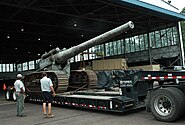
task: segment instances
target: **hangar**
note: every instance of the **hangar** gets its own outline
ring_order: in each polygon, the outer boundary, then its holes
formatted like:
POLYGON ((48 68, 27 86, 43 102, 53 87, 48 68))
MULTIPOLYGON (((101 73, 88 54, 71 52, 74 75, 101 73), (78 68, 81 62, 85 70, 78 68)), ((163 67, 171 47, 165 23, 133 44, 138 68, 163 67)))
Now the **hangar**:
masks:
MULTIPOLYGON (((82 0, 80 1, 76 0, 54 1, 46 0, 48 1, 34 0, 10 0, 12 1, 1 0, 0 5, 0 22, 1 26, 0 30, 1 36, 0 63, 1 61, 0 70, 2 72, 23 71, 28 70, 37 69, 36 64, 41 55, 56 47, 63 48, 70 48, 118 26, 129 21, 130 20, 134 22, 135 28, 102 44, 89 49, 88 52, 103 53, 104 58, 126 58, 129 66, 145 64, 160 64, 161 66, 184 65, 182 40, 179 28, 179 21, 185 20, 185 16, 147 3, 136 0, 82 0)), ((90 54, 85 60, 101 59, 102 58, 94 54, 90 54)), ((77 62, 81 61, 78 55, 73 60, 73 62, 77 62)))
MULTIPOLYGON (((175 12, 161 8, 160 7, 136 0, 67 0, 63 1, 55 0, 48 0, 44 1, 38 0, 13 0, 9 1, 1 0, 0 4, 1 12, 0 20, 1 26, 0 30, 1 36, 0 83, 3 83, 3 90, 5 90, 5 99, 16 101, 17 97, 26 94, 25 100, 33 102, 43 102, 43 93, 45 90, 41 89, 41 80, 44 74, 51 79, 50 84, 54 97, 51 103, 61 105, 106 111, 121 112, 130 111, 137 108, 146 107, 147 111, 152 113, 157 120, 168 122, 177 120, 184 116, 185 107, 184 103, 185 85, 185 81, 184 70, 154 70, 128 69, 127 66, 117 68, 118 63, 110 61, 120 59, 125 59, 129 67, 158 64, 162 67, 171 66, 184 66, 184 51, 181 30, 180 21, 185 20, 185 16, 175 12), (24 86, 20 91, 16 88, 13 85, 17 73, 23 73, 23 79, 24 86), (107 69, 100 69, 107 64, 103 62, 111 62, 107 69), (99 63, 95 69, 95 62, 99 63)), ((21 75, 17 75, 19 81, 21 75)), ((45 91, 52 94, 50 90, 45 91)), ((19 113, 18 117, 23 117, 19 113)), ((51 116, 50 112, 47 116, 51 116)))

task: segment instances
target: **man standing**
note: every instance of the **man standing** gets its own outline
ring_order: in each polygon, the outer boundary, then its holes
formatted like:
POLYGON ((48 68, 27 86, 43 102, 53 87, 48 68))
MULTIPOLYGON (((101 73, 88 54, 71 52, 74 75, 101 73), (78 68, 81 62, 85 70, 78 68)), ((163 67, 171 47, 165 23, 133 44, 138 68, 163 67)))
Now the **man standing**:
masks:
POLYGON ((17 106, 17 117, 25 117, 27 116, 23 114, 24 106, 24 99, 26 94, 25 93, 25 87, 22 81, 21 82, 22 76, 23 75, 19 74, 17 76, 17 80, 15 81, 14 86, 16 92, 17 106))
POLYGON ((53 84, 50 78, 47 78, 47 76, 46 72, 44 72, 42 73, 43 77, 40 81, 41 85, 41 89, 43 93, 43 112, 45 116, 46 117, 51 118, 55 116, 52 114, 51 106, 52 100, 52 96, 55 96, 56 95, 53 87, 53 84), (48 113, 47 115, 46 108, 46 103, 48 103, 48 113))

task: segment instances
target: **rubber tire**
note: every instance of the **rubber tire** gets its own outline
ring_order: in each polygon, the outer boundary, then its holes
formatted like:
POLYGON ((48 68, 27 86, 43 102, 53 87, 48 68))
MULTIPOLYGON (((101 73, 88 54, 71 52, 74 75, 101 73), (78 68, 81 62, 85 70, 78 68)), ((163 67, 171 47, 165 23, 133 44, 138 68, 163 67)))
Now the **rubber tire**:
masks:
POLYGON ((13 101, 14 101, 18 100, 16 98, 16 92, 14 91, 12 91, 12 97, 13 101))
POLYGON ((12 100, 12 92, 10 90, 6 90, 8 91, 5 91, 5 99, 9 101, 12 100))
POLYGON ((28 93, 27 96, 25 98, 24 102, 26 103, 30 101, 30 97, 28 93))
POLYGON ((150 90, 147 94, 145 101, 146 110, 147 112, 151 112, 150 103, 151 95, 154 91, 155 90, 150 90))
POLYGON ((175 91, 180 94, 180 98, 179 96, 181 102, 180 102, 182 105, 181 114, 179 115, 179 119, 183 117, 184 117, 185 111, 185 94, 182 92, 183 91, 178 88, 172 87, 167 88, 169 89, 173 89, 173 91, 175 91))
POLYGON ((184 113, 184 109, 185 107, 184 103, 185 101, 184 94, 182 92, 182 91, 174 87, 167 87, 169 88, 158 89, 151 94, 150 99, 150 108, 153 115, 157 120, 167 122, 171 122, 181 118, 184 113), (161 97, 162 96, 167 97, 171 102, 172 106, 171 104, 172 109, 170 113, 171 114, 169 114, 165 116, 160 115, 156 110, 154 104, 156 103, 154 103, 157 98, 161 97), (182 93, 183 95, 182 97, 182 93))

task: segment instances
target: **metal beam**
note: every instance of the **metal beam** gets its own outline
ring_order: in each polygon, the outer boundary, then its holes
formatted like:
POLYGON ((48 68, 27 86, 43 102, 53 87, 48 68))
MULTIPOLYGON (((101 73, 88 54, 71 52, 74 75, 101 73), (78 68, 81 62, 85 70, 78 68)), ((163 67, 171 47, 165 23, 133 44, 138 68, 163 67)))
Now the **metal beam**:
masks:
POLYGON ((23 5, 23 8, 20 9, 11 15, 8 19, 12 19, 14 17, 19 13, 30 6, 38 0, 35 0, 33 1, 27 5, 25 5, 27 6, 23 5))
MULTIPOLYGON (((120 25, 120 23, 110 21, 101 19, 92 18, 83 16, 70 14, 59 12, 49 10, 37 8, 29 7, 28 7, 24 9, 35 11, 38 11, 46 13, 56 14, 59 15, 63 15, 73 17, 82 19, 86 19, 94 21, 102 22, 112 24, 116 24, 120 25)), ((13 4, 2 2, 0 2, 0 5, 8 6, 12 7, 21 8, 25 8, 23 6, 13 4)))

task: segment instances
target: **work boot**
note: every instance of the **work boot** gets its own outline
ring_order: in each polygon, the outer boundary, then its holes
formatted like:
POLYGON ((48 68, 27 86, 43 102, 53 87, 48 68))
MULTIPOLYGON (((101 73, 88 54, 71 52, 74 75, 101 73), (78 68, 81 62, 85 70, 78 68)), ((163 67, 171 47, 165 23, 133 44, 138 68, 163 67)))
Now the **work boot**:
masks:
POLYGON ((27 115, 23 114, 22 114, 17 117, 27 117, 27 115))

